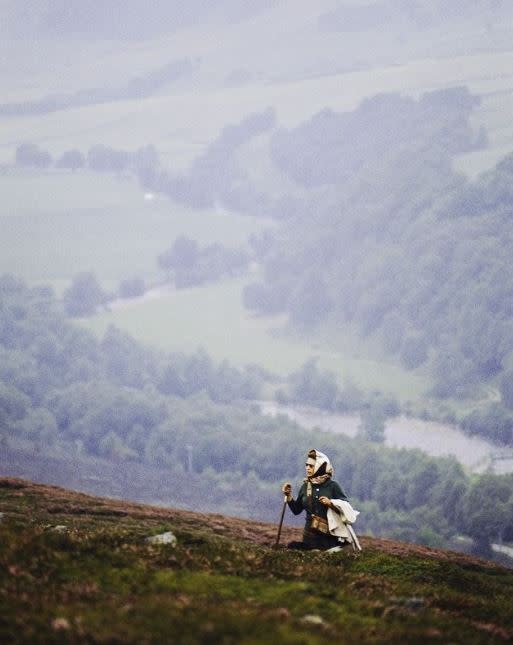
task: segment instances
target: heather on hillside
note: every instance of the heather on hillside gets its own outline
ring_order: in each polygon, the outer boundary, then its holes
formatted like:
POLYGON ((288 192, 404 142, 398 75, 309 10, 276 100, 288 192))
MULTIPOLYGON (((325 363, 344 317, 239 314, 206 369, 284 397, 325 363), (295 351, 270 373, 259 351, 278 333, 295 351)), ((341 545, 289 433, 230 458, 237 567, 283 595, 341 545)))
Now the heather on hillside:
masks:
MULTIPOLYGON (((0 637, 3 642, 54 641, 169 641, 187 643, 234 641, 243 643, 296 642, 322 643, 349 631, 358 642, 409 642, 423 640, 460 643, 480 643, 512 639, 513 621, 510 604, 513 582, 513 572, 488 562, 452 553, 402 543, 362 537, 363 553, 344 552, 333 554, 291 552, 272 548, 276 527, 215 515, 206 515, 95 498, 51 487, 36 486, 22 480, 0 479, 0 496, 2 549, 0 555, 0 637), (147 542, 148 537, 172 531, 177 544, 154 545, 147 542)), ((286 529, 283 540, 294 538, 299 531, 286 529)))

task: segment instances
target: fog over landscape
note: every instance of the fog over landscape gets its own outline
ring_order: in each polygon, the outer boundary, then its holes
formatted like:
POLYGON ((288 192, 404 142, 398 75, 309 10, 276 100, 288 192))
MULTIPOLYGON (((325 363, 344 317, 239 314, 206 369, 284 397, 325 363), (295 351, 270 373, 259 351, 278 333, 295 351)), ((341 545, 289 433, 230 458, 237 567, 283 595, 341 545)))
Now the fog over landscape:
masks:
POLYGON ((282 481, 301 482, 306 452, 313 446, 327 453, 352 504, 360 510, 359 532, 495 556, 499 545, 513 549, 513 4, 507 0, 214 0, 164 1, 0 0, 0 235, 0 473, 107 496, 270 521, 278 519, 282 481))

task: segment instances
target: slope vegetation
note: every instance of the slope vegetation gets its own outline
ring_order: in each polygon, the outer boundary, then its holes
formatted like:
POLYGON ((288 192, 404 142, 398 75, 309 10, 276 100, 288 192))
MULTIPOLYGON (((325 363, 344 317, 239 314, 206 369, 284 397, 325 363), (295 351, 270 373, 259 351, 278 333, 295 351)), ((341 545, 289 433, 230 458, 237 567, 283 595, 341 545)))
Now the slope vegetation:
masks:
MULTIPOLYGON (((224 517, 103 499, 16 479, 0 478, 0 508, 3 514, 0 526, 0 637, 3 642, 76 642, 157 642, 194 643, 325 642, 326 638, 342 643, 349 632, 354 642, 411 642, 423 639, 429 642, 489 643, 513 638, 513 620, 510 599, 513 588, 513 572, 476 558, 392 541, 362 538, 364 550, 359 556, 347 551, 329 556, 316 552, 306 554, 271 548, 275 538, 276 526, 224 517), (145 537, 171 530, 178 537, 176 546, 147 544, 145 537)), ((282 542, 298 536, 298 529, 285 528, 282 542)))

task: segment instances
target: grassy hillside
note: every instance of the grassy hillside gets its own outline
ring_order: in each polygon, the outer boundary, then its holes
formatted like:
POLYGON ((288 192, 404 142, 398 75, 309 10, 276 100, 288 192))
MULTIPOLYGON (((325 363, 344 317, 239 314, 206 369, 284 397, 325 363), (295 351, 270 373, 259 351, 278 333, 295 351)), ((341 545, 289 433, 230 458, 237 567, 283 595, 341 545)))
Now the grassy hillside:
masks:
MULTIPOLYGON (((391 541, 362 537, 363 552, 357 555, 347 549, 339 554, 297 553, 272 549, 277 526, 212 515, 152 507, 98 498, 15 479, 0 479, 1 542, 0 563, 0 637, 3 642, 58 642, 295 643, 345 642, 349 633, 353 642, 418 642, 491 643, 513 638, 513 614, 510 601, 513 590, 513 572, 484 561, 457 554, 391 541), (149 545, 144 538, 170 530, 177 536, 177 547, 149 545)), ((282 543, 298 537, 299 529, 285 527, 282 543)))

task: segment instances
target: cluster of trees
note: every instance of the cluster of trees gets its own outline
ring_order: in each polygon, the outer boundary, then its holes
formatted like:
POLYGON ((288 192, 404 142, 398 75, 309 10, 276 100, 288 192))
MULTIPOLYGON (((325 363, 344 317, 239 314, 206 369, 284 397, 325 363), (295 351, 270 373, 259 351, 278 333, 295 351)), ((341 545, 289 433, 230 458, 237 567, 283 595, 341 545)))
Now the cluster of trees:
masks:
POLYGON ((62 302, 65 313, 72 318, 80 318, 92 316, 102 307, 108 308, 109 304, 117 298, 126 299, 139 297, 145 294, 148 288, 144 279, 138 276, 122 279, 116 291, 106 291, 101 285, 94 272, 79 272, 73 276, 71 283, 63 292, 62 302))
POLYGON ((48 169, 52 165, 56 168, 75 171, 86 168, 99 172, 132 172, 138 176, 142 182, 150 182, 157 173, 159 162, 158 154, 154 146, 148 145, 131 152, 121 150, 98 144, 92 146, 86 154, 75 148, 64 151, 55 161, 49 151, 34 143, 26 142, 17 146, 15 154, 15 163, 17 167, 48 169))
MULTIPOLYGON (((182 478, 187 471, 213 484, 209 494, 225 499, 229 489, 235 499, 239 490, 250 486, 254 504, 254 491, 267 492, 281 480, 297 477, 302 471, 303 452, 313 445, 322 446, 337 465, 337 476, 355 504, 364 508, 362 529, 441 545, 459 531, 476 539, 483 553, 492 539, 513 539, 513 477, 488 476, 471 480, 454 460, 434 460, 417 451, 397 451, 336 435, 303 431, 285 418, 263 418, 252 401, 260 396, 265 375, 256 368, 236 369, 225 362, 217 365, 202 350, 191 356, 179 354, 164 355, 143 346, 113 327, 100 340, 66 320, 50 288, 29 288, 11 276, 0 278, 0 422, 2 446, 27 440, 39 453, 99 456, 114 462, 164 468, 182 478)), ((324 377, 311 363, 290 378, 293 393, 299 397, 324 377)), ((393 402, 377 401, 384 413, 393 411, 393 402)))
POLYGON ((117 298, 127 299, 141 296, 147 291, 147 286, 144 280, 139 277, 126 278, 120 281, 117 292, 104 290, 95 274, 91 272, 81 272, 74 275, 69 287, 64 290, 62 300, 64 312, 71 318, 80 318, 92 316, 102 307, 106 307, 117 298))
MULTIPOLYGON (((233 277, 246 272, 249 262, 249 254, 242 249, 230 248, 218 243, 211 244, 201 248, 196 240, 183 236, 178 236, 172 245, 156 259, 160 269, 165 272, 167 281, 172 282, 178 288, 192 287, 219 280, 226 277, 233 277)), ((106 307, 117 298, 127 299, 142 296, 149 288, 143 278, 136 276, 120 280, 117 292, 107 291, 102 287, 95 274, 91 272, 80 272, 74 276, 69 287, 65 289, 62 299, 65 313, 72 318, 88 317, 95 314, 100 307, 106 307)))
POLYGON ((96 172, 131 173, 137 177, 143 189, 164 195, 194 208, 210 208, 219 204, 230 210, 256 216, 276 218, 280 219, 293 216, 302 205, 302 197, 287 194, 276 197, 269 194, 267 188, 259 185, 253 181, 251 168, 245 168, 237 156, 256 138, 263 136, 272 137, 276 127, 276 115, 271 108, 252 114, 237 124, 226 126, 219 135, 193 163, 186 173, 175 174, 163 167, 157 149, 150 144, 133 151, 122 150, 99 144, 92 146, 86 154, 76 148, 68 150, 54 160, 49 151, 31 142, 22 143, 16 148, 15 163, 18 167, 48 168, 52 167, 75 171, 87 168, 96 172))
MULTIPOLYGON (((485 144, 485 136, 473 132, 468 119, 476 100, 463 88, 425 94, 418 101, 393 95, 367 100, 353 113, 339 114, 325 111, 291 131, 277 131, 272 140, 274 161, 293 181, 315 191, 315 197, 305 203, 260 245, 260 260, 265 268, 263 281, 249 285, 244 294, 245 306, 264 313, 287 312, 295 325, 311 328, 321 321, 332 320, 356 323, 363 336, 377 335, 384 347, 409 369, 428 366, 434 380, 433 394, 440 398, 473 396, 483 381, 505 388, 512 362, 513 311, 510 306, 513 289, 513 275, 508 257, 512 235, 513 155, 472 183, 453 172, 451 164, 454 155, 485 144)), ((502 397, 507 407, 512 398, 502 397)))
POLYGON ((341 481, 361 503, 367 514, 366 520, 370 525, 379 518, 380 531, 397 538, 436 544, 440 544, 454 536, 456 532, 470 536, 475 540, 477 550, 484 553, 489 549, 490 540, 506 539, 512 539, 512 503, 511 488, 513 481, 512 476, 502 477, 487 475, 470 479, 455 460, 426 458, 416 451, 392 451, 363 444, 354 441, 343 447, 338 442, 330 447, 330 453, 337 456, 341 481), (372 516, 376 511, 387 516, 372 516))
POLYGON ((290 374, 287 380, 286 387, 277 391, 276 398, 282 404, 296 403, 302 405, 310 405, 321 409, 343 414, 352 413, 359 413, 361 418, 360 436, 369 441, 380 443, 384 441, 385 424, 387 419, 392 418, 400 414, 401 410, 400 405, 395 397, 375 392, 366 392, 351 382, 346 382, 342 389, 338 384, 336 377, 332 372, 319 369, 316 358, 311 358, 298 370, 290 374))
POLYGON ((249 255, 243 249, 229 248, 219 243, 210 244, 203 248, 199 247, 198 241, 182 235, 177 237, 171 247, 158 256, 157 261, 159 268, 166 272, 168 280, 173 280, 176 287, 180 288, 198 285, 218 280, 223 277, 238 275, 246 271, 249 261, 249 255))
POLYGON ((16 150, 15 157, 15 162, 17 166, 25 167, 48 168, 52 163, 52 158, 49 152, 43 149, 36 144, 32 143, 25 143, 19 145, 16 150))
MULTIPOLYGON (((277 129, 271 141, 271 152, 275 164, 297 182, 310 188, 322 185, 333 185, 344 191, 344 185, 356 176, 364 174, 371 191, 381 191, 383 180, 390 181, 395 174, 397 181, 403 182, 405 169, 399 164, 406 164, 421 153, 420 161, 424 166, 435 160, 434 155, 445 162, 438 168, 423 167, 424 174, 429 170, 440 181, 452 154, 468 151, 482 144, 482 133, 477 139, 467 119, 478 100, 462 87, 446 90, 426 93, 418 101, 396 94, 383 94, 364 100, 354 112, 337 113, 327 108, 292 130, 277 129), (391 164, 396 165, 382 178, 375 174, 391 164)), ((418 189, 420 178, 413 187, 418 189)))
POLYGON ((19 167, 49 168, 53 164, 56 168, 76 171, 86 168, 99 172, 134 173, 143 189, 164 194, 179 202, 185 203, 196 208, 207 208, 219 203, 232 210, 246 213, 273 216, 282 212, 262 190, 254 187, 246 170, 238 162, 237 153, 242 147, 256 137, 273 129, 276 123, 275 113, 271 108, 259 113, 252 114, 236 125, 226 126, 219 135, 193 163, 186 173, 179 175, 170 172, 162 167, 158 153, 153 145, 146 145, 134 151, 126 151, 99 144, 92 146, 86 154, 77 149, 66 150, 55 162, 49 151, 31 142, 22 143, 16 148, 15 163, 19 167))
POLYGON ((106 292, 101 286, 95 275, 91 272, 82 272, 75 275, 70 286, 63 292, 63 303, 66 314, 71 317, 78 318, 94 315, 99 307, 108 303, 114 296, 106 292))
POLYGON ((137 177, 143 189, 162 194, 194 208, 209 208, 219 204, 230 210, 251 215, 282 218, 294 212, 301 201, 291 196, 275 198, 270 196, 263 187, 257 186, 251 178, 251 169, 245 169, 238 159, 238 152, 260 135, 269 135, 276 127, 276 117, 274 111, 270 108, 262 112, 251 114, 238 124, 226 126, 220 134, 194 162, 184 174, 174 174, 162 166, 157 150, 150 144, 133 151, 122 150, 101 144, 93 145, 86 154, 77 149, 67 150, 54 161, 49 151, 31 142, 22 143, 16 148, 15 163, 18 167, 48 168, 53 167, 75 171, 87 168, 98 172, 131 173, 137 177))
POLYGON ((154 181, 147 184, 149 188, 167 195, 175 200, 199 208, 211 207, 218 203, 231 210, 252 214, 266 214, 266 206, 269 202, 268 196, 261 190, 256 188, 250 179, 250 170, 245 168, 238 160, 237 153, 255 138, 270 132, 276 126, 276 118, 273 108, 252 114, 238 124, 226 126, 220 134, 192 164, 186 173, 179 176, 163 170, 155 176, 154 181))
MULTIPOLYGON (((226 362, 215 365, 202 350, 191 356, 177 354, 167 355, 145 348, 115 328, 110 328, 100 342, 88 332, 72 323, 66 318, 59 302, 48 287, 29 288, 10 275, 0 278, 0 376, 3 386, 2 428, 26 432, 25 424, 33 425, 31 418, 33 412, 47 420, 46 427, 61 430, 91 411, 89 406, 107 399, 110 409, 115 398, 119 400, 118 410, 138 407, 126 394, 128 387, 140 390, 148 410, 161 409, 166 396, 187 397, 204 391, 213 400, 219 402, 258 398, 263 377, 257 369, 238 370, 226 362), (71 407, 66 414, 67 421, 57 414, 58 391, 71 407), (102 398, 101 391, 109 393, 102 398)), ((157 417, 148 412, 143 422, 139 412, 134 412, 132 420, 126 423, 126 432, 134 425, 141 424, 148 430, 157 417)), ((91 421, 98 443, 109 428, 109 422, 103 426, 91 421)))

